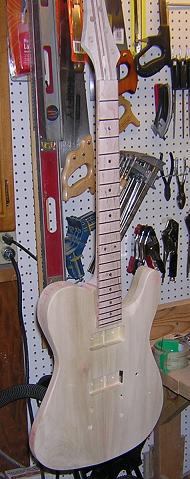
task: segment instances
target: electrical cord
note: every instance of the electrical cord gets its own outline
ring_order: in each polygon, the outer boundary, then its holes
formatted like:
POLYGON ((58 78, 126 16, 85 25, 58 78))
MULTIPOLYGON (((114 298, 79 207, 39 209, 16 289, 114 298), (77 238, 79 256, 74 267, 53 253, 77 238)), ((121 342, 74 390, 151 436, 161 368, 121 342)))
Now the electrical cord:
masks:
MULTIPOLYGON (((25 380, 26 384, 29 384, 29 361, 28 346, 26 332, 25 330, 23 317, 22 310, 22 286, 21 277, 17 262, 15 260, 15 252, 13 248, 9 247, 4 250, 3 254, 4 258, 9 260, 12 264, 15 271, 17 280, 18 296, 18 313, 19 321, 21 329, 23 342, 24 357, 25 369, 25 380)), ((28 409, 31 425, 32 425, 34 419, 32 407, 30 398, 28 398, 27 401, 28 409)))
POLYGON ((13 244, 20 248, 21 249, 26 253, 32 258, 37 261, 37 257, 26 248, 20 243, 15 240, 14 239, 12 236, 7 233, 6 232, 3 236, 2 234, 2 239, 6 245, 11 246, 13 244))

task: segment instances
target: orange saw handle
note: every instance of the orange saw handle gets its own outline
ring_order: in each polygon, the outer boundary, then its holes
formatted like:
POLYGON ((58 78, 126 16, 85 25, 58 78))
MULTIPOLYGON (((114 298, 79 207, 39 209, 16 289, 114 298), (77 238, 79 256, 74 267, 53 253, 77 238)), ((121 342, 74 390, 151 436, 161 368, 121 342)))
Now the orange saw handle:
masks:
POLYGON ((120 51, 120 58, 118 62, 117 66, 121 67, 122 65, 126 65, 128 70, 126 76, 123 78, 119 80, 119 95, 120 95, 126 92, 133 93, 135 93, 137 86, 138 79, 135 65, 133 57, 130 51, 131 50, 120 51))

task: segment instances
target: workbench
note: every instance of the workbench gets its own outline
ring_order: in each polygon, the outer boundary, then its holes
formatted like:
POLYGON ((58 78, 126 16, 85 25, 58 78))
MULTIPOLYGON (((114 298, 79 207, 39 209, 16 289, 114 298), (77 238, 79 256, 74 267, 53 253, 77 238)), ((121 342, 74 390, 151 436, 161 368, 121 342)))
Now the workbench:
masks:
MULTIPOLYGON (((154 440, 153 461, 154 479, 190 479, 189 472, 184 478, 183 474, 184 448, 185 440, 181 433, 181 412, 190 405, 190 364, 186 368, 173 371, 167 374, 161 373, 164 389, 164 400, 162 412, 154 431, 154 440)), ((173 334, 186 334, 190 332, 190 300, 183 300, 159 306, 151 331, 151 341, 155 342, 155 340, 173 334)))

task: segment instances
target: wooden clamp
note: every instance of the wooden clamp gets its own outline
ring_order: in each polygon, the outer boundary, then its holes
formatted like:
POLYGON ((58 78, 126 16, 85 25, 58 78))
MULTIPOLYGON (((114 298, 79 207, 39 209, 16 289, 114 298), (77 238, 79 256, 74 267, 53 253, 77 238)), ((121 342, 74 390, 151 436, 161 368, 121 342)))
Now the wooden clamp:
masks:
POLYGON ((70 198, 80 195, 88 189, 92 195, 95 193, 95 181, 94 158, 94 154, 91 134, 87 136, 83 138, 78 149, 70 152, 67 156, 65 166, 62 175, 62 193, 63 199, 66 203, 70 198), (87 170, 87 174, 82 178, 78 180, 73 184, 69 187, 68 181, 71 176, 77 169, 85 164, 87 170))

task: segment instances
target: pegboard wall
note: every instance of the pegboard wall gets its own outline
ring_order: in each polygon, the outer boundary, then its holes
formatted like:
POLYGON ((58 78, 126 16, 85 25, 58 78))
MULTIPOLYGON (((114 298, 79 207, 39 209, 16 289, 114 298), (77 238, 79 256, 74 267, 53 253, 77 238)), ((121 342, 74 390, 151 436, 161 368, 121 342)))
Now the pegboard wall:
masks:
MULTIPOLYGON (((165 175, 170 169, 169 152, 173 153, 174 157, 179 159, 179 166, 182 172, 183 166, 183 160, 185 157, 189 168, 189 153, 190 143, 188 119, 189 115, 188 106, 188 92, 185 92, 185 134, 182 138, 182 93, 177 91, 176 100, 176 134, 174 140, 172 120, 165 141, 154 135, 151 126, 155 117, 154 94, 154 84, 159 82, 171 84, 170 71, 167 67, 154 76, 146 79, 139 78, 137 91, 134 96, 126 94, 132 105, 132 110, 140 121, 140 127, 129 126, 120 136, 120 149, 128 151, 138 151, 152 155, 158 158, 163 153, 165 175)), ((155 183, 156 189, 150 189, 127 233, 122 243, 122 276, 123 294, 126 294, 131 282, 131 275, 126 272, 126 266, 131 254, 134 226, 139 223, 148 224, 154 227, 162 250, 161 233, 165 226, 168 219, 172 218, 179 222, 178 274, 175 282, 169 282, 167 274, 161 292, 161 301, 166 303, 176 300, 189 297, 189 281, 186 277, 186 268, 188 241, 188 236, 184 219, 189 211, 190 206, 189 169, 188 169, 185 182, 186 203, 183 210, 179 210, 176 202, 177 188, 176 180, 174 175, 171 183, 172 193, 170 201, 166 201, 164 197, 164 187, 162 179, 158 178, 155 183)), ((17 240, 27 247, 35 254, 36 250, 35 233, 35 214, 34 210, 30 136, 28 97, 28 85, 26 79, 20 82, 14 81, 10 84, 11 98, 13 147, 15 193, 16 211, 16 230, 17 240)), ((47 349, 43 349, 35 315, 38 292, 38 282, 36 262, 22 252, 18 251, 19 266, 21 272, 23 292, 23 312, 29 347, 30 367, 30 382, 36 382, 42 375, 49 374, 52 370, 52 362, 47 349)), ((169 10, 172 55, 185 56, 190 42, 190 31, 187 26, 190 20, 190 8, 176 7, 169 10)), ((64 217, 64 229, 66 234, 67 224, 66 217, 71 215, 80 216, 89 211, 94 211, 94 197, 88 191, 63 205, 64 217)), ((158 1, 149 2, 147 10, 147 35, 156 34, 159 24, 158 1)), ((185 460, 185 471, 190 469, 190 446, 188 438, 190 430, 190 413, 187 409, 183 416, 182 430, 186 437, 185 460)), ((94 233, 91 234, 84 252, 83 261, 86 282, 92 276, 86 271, 94 255, 94 233)), ((128 43, 130 48, 130 2, 123 2, 128 43)), ((93 133, 95 112, 93 102, 88 98, 88 105, 91 128, 93 133)), ((86 84, 88 97, 88 81, 86 84)))

